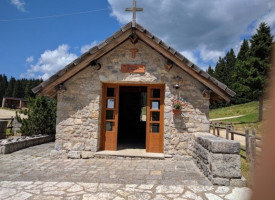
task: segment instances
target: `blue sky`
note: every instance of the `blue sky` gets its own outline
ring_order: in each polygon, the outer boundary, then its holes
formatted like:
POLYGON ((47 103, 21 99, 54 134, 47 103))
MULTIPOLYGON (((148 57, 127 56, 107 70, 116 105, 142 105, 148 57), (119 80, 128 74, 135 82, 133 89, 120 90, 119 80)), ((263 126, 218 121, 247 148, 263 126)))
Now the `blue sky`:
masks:
MULTIPOLYGON (((124 11, 126 7, 131 7, 133 0, 0 0, 0 54, 1 58, 0 73, 5 73, 8 77, 13 76, 17 78, 35 78, 40 77, 47 78, 93 46, 111 35, 124 25, 131 20, 131 14, 124 11)), ((275 31, 275 5, 274 0, 213 0, 209 1, 201 0, 137 0, 137 5, 144 8, 144 12, 138 14, 137 21, 146 28, 182 53, 188 58, 204 69, 210 64, 214 66, 219 56, 223 56, 228 49, 232 47, 237 52, 243 38, 249 38, 255 31, 261 21, 265 21, 271 26, 273 35, 275 31)))

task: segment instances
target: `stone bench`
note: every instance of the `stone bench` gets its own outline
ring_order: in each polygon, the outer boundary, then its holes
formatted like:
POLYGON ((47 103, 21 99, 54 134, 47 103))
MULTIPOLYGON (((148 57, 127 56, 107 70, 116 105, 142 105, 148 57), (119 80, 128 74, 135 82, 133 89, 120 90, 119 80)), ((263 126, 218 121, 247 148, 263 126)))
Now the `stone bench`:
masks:
POLYGON ((6 154, 10 153, 29 147, 41 144, 54 141, 55 139, 55 135, 38 135, 40 136, 27 137, 23 138, 23 137, 14 138, 2 140, 0 142, 0 154, 6 154))
POLYGON ((200 169, 204 174, 214 185, 237 186, 246 186, 246 180, 242 177, 241 172, 241 162, 239 153, 240 151, 240 143, 235 141, 228 140, 218 137, 212 135, 207 133, 198 133, 194 135, 193 158, 195 162, 200 169))

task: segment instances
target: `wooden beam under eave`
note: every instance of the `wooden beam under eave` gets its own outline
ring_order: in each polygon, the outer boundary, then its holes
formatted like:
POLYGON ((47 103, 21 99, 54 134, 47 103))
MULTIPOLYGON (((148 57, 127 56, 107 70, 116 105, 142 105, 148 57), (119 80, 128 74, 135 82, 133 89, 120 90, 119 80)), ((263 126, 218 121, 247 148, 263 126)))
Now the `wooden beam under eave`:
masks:
POLYGON ((182 61, 166 50, 158 44, 156 44, 153 40, 149 38, 143 33, 139 31, 136 31, 136 33, 141 40, 150 46, 162 55, 168 59, 172 60, 174 63, 186 72, 199 81, 203 84, 208 87, 214 92, 219 95, 225 100, 228 102, 230 101, 230 97, 223 91, 212 82, 209 80, 201 76, 190 68, 191 67, 186 66, 182 61))
POLYGON ((128 39, 132 32, 132 31, 133 30, 129 29, 117 38, 116 38, 108 44, 101 49, 96 52, 88 57, 83 61, 67 72, 60 77, 59 78, 43 88, 39 93, 41 93, 41 95, 47 95, 53 91, 55 86, 64 82, 79 72, 85 68, 89 65, 90 61, 98 59, 126 40, 128 39))

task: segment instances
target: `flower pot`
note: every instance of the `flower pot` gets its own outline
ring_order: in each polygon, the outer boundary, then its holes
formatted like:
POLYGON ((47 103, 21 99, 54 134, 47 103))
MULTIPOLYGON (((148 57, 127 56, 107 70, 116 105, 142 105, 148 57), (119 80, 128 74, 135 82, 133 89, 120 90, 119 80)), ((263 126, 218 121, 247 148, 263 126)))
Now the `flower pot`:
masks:
POLYGON ((174 115, 176 116, 180 114, 181 112, 181 110, 179 109, 174 109, 172 110, 174 115))

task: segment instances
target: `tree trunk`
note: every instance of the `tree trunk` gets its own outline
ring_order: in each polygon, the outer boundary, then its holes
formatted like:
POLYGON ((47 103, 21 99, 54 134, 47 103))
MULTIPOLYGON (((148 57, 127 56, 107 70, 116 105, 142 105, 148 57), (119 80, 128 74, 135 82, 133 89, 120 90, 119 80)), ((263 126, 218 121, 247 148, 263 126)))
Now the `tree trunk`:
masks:
POLYGON ((258 119, 260 123, 263 119, 263 98, 264 100, 263 96, 260 96, 259 99, 259 112, 258 119))

